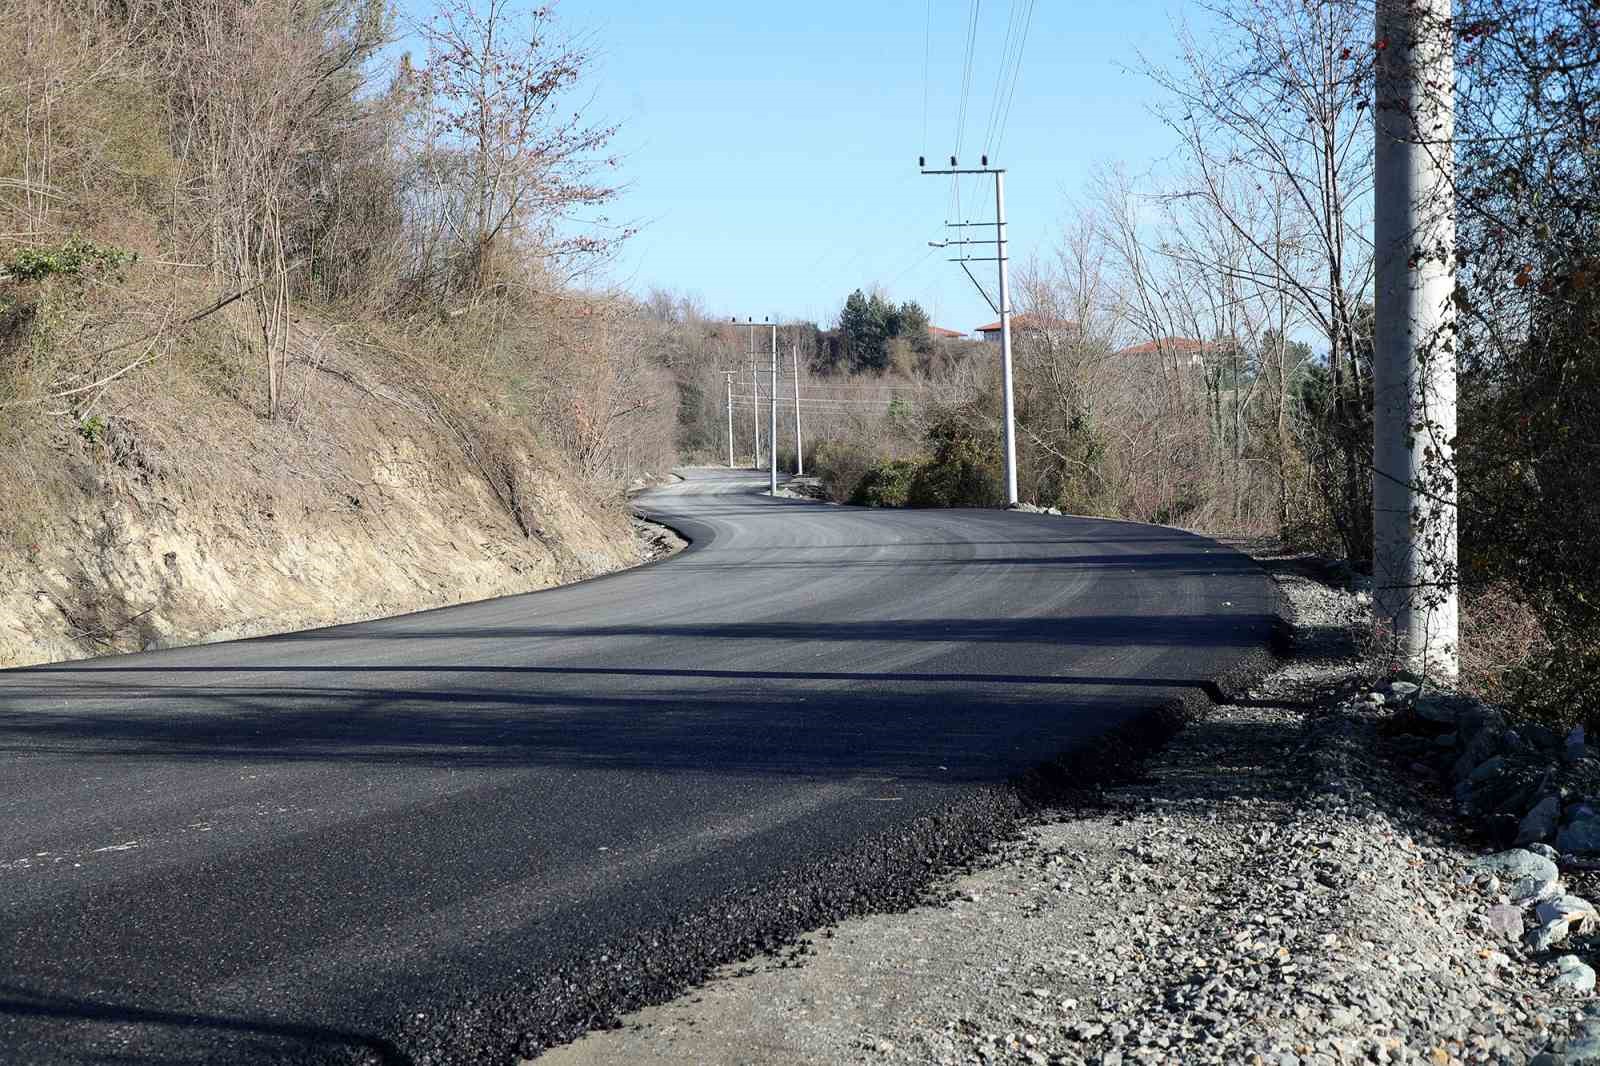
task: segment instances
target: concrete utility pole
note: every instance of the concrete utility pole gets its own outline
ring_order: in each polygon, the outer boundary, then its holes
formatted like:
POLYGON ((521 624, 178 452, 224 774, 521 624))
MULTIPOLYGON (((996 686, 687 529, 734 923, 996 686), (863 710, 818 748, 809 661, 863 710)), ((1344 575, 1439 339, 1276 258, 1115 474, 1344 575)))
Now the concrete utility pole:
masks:
POLYGON ((974 174, 993 174, 995 183, 996 217, 994 223, 975 223, 959 220, 946 224, 956 230, 956 238, 929 244, 934 247, 957 247, 964 250, 950 261, 959 263, 1000 318, 1004 422, 1003 431, 1007 504, 1014 506, 1019 502, 1015 441, 1015 421, 1012 343, 1012 315, 1008 287, 1008 243, 1004 193, 1005 168, 990 168, 985 154, 979 168, 960 168, 955 156, 951 156, 949 169, 927 169, 924 157, 919 157, 918 163, 921 173, 928 175, 957 175, 974 174), (967 255, 964 247, 988 243, 966 237, 966 229, 991 225, 995 228, 994 242, 996 253, 992 259, 998 266, 998 303, 992 299, 967 266, 971 262, 992 261, 988 258, 967 255))
POLYGON ((795 434, 796 454, 796 477, 803 476, 803 454, 801 433, 800 388, 800 370, 798 360, 798 345, 796 341, 792 345, 792 356, 794 367, 795 434))
POLYGON ((753 357, 754 353, 752 347, 752 360, 751 365, 753 396, 753 444, 754 450, 753 469, 759 470, 761 465, 759 383, 758 370, 753 357))
MULTIPOLYGON (((753 316, 746 319, 749 325, 749 339, 747 351, 752 376, 753 416, 753 469, 760 470, 760 432, 759 381, 755 357, 753 316)), ((730 413, 729 417, 730 457, 732 456, 731 375, 729 381, 730 413)), ((736 325, 738 317, 734 316, 732 322, 736 325)), ((730 468, 733 460, 730 458, 730 468)))
POLYGON ((1457 520, 1453 441, 1456 434, 1455 209, 1452 179, 1454 119, 1451 0, 1376 0, 1377 55, 1375 168, 1374 555, 1374 623, 1382 640, 1391 641, 1397 664, 1424 676, 1453 679, 1458 671, 1457 520))
POLYGON ((734 431, 733 398, 732 390, 733 386, 733 371, 725 372, 725 380, 727 388, 727 401, 726 399, 728 446, 728 465, 731 470, 734 466, 734 431))
POLYGON ((1000 308, 1003 386, 1005 466, 1008 504, 1015 505, 1019 502, 1016 463, 1012 341, 1012 314, 1008 286, 1008 265, 1004 187, 1005 169, 998 169, 994 172, 996 203, 996 255, 998 263, 998 292, 1000 308))
POLYGON ((770 459, 769 494, 776 498, 777 486, 778 460, 776 452, 776 444, 778 413, 778 367, 777 328, 775 323, 771 325, 770 403, 769 443, 770 459))

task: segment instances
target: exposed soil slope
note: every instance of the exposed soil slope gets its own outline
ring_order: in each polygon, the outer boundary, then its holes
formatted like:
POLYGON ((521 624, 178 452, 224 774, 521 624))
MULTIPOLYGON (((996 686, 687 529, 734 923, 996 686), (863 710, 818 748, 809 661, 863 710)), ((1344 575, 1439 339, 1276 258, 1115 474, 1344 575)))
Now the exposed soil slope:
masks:
POLYGON ((525 428, 446 407, 432 390, 404 381, 381 361, 364 359, 358 346, 327 345, 325 324, 297 323, 304 388, 290 419, 219 418, 214 405, 196 404, 171 373, 174 388, 141 394, 136 417, 110 413, 92 435, 67 423, 55 439, 27 438, 28 454, 8 456, 9 521, 0 542, 0 667, 288 631, 539 589, 632 565, 642 556, 621 499, 607 498, 580 481, 525 428))

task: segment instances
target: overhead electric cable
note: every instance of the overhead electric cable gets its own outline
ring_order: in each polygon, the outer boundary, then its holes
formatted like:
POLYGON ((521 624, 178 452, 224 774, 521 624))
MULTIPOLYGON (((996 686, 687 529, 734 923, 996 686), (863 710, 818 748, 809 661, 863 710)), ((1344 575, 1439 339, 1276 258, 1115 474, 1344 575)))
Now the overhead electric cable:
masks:
POLYGON ((1004 112, 1001 118, 994 151, 997 157, 1003 144, 1020 74, 1020 69, 1036 0, 1028 0, 1027 10, 1022 29, 1021 41, 1018 47, 1011 85, 1008 93, 1004 112))
POLYGON ((931 29, 933 10, 933 0, 928 0, 926 12, 925 25, 924 84, 922 126, 922 134, 919 146, 924 152, 927 147, 929 106, 930 66, 931 54, 931 29))
POLYGON ((986 155, 993 143, 994 134, 1005 95, 1006 77, 1013 64, 1013 50, 1018 34, 1018 16, 1027 0, 1011 0, 1005 37, 1000 52, 1000 61, 997 67, 994 91, 991 96, 989 115, 986 125, 983 143, 983 151, 986 155))
POLYGON ((965 125, 969 100, 979 12, 981 0, 973 0, 971 8, 959 106, 955 142, 955 153, 959 157, 963 146, 965 125))
MULTIPOLYGON (((958 159, 963 149, 965 127, 970 93, 981 0, 973 0, 970 10, 967 41, 964 60, 961 93, 959 101, 954 153, 958 159)), ((961 220, 959 175, 952 175, 953 220, 961 220)))

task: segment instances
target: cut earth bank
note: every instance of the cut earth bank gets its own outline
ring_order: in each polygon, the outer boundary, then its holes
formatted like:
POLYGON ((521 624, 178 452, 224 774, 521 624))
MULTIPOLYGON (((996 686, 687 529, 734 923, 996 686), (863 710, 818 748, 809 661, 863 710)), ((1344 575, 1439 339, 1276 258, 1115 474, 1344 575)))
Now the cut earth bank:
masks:
POLYGON ((1291 615, 1291 651, 1281 667, 1252 691, 1191 724, 1129 779, 1112 784, 1039 821, 913 912, 848 919, 776 954, 727 968, 702 988, 539 1057, 538 1066, 590 1066, 619 1062, 735 1064, 825 1063, 1234 1064, 1428 1063, 1600 1064, 1600 1013, 1587 960, 1600 948, 1592 900, 1600 894, 1587 844, 1571 832, 1591 812, 1562 780, 1600 769, 1580 742, 1517 733, 1486 708, 1423 697, 1408 685, 1376 686, 1361 673, 1352 636, 1364 626, 1365 598, 1346 590, 1315 564, 1249 545, 1283 586, 1291 615), (1520 808, 1551 807, 1559 820, 1527 827, 1520 808), (1515 797, 1490 793, 1513 776, 1523 784, 1515 797))
POLYGON ((301 630, 541 589, 636 565, 682 546, 671 533, 630 519, 622 497, 606 498, 581 482, 554 457, 534 453, 525 442, 507 441, 494 454, 441 418, 429 420, 364 401, 360 386, 334 378, 319 397, 337 417, 337 435, 312 441, 272 426, 271 446, 245 439, 204 456, 175 447, 164 454, 130 435, 89 441, 66 433, 53 460, 61 463, 29 486, 14 486, 12 508, 27 500, 25 535, 0 537, 0 668, 301 630), (211 479, 164 469, 185 462, 221 472, 211 479))

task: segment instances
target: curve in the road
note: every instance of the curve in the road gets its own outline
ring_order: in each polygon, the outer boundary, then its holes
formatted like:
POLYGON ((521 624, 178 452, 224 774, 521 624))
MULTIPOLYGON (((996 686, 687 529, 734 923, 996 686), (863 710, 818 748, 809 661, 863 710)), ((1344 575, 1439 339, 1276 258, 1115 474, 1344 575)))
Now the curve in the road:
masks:
POLYGON ((691 472, 685 482, 640 498, 638 508, 692 538, 678 558, 565 588, 354 625, 240 642, 0 672, 0 1060, 37 1063, 251 1061, 484 1062, 528 1054, 700 978, 712 966, 860 909, 911 904, 936 870, 970 858, 1018 815, 1015 775, 1162 705, 1203 701, 1216 683, 1263 666, 1278 607, 1272 583, 1247 559, 1206 539, 1160 527, 999 511, 873 511, 763 498, 752 475, 691 472))

